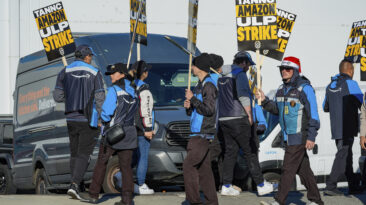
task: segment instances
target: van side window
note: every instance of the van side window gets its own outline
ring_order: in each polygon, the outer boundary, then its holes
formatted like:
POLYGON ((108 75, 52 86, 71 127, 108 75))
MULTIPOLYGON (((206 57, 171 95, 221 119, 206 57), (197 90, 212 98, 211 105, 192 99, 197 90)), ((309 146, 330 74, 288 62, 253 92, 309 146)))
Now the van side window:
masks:
POLYGON ((3 139, 3 143, 6 144, 12 144, 13 138, 13 125, 4 125, 3 134, 4 138, 3 139))
POLYGON ((24 125, 43 122, 53 120, 52 113, 56 107, 56 103, 53 99, 53 95, 52 94, 54 89, 57 76, 56 75, 43 79, 39 80, 23 86, 19 87, 18 93, 17 112, 17 121, 20 125, 24 125))

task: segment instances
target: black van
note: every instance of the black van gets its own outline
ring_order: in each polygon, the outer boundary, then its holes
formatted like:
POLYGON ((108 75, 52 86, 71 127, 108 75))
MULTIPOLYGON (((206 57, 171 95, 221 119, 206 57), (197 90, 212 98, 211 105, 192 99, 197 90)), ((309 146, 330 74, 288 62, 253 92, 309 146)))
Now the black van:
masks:
MULTIPOLYGON (((64 104, 54 102, 52 95, 57 75, 63 66, 60 59, 48 62, 44 50, 23 57, 19 60, 14 97, 14 165, 12 170, 15 186, 19 189, 35 189, 37 194, 45 194, 51 189, 62 189, 67 188, 70 181, 69 158, 69 142, 64 111, 64 104)), ((153 182, 183 184, 182 165, 189 133, 189 119, 183 107, 184 93, 188 80, 188 56, 169 42, 162 35, 148 34, 148 46, 141 45, 141 58, 153 66, 146 83, 149 83, 154 97, 156 127, 158 131, 151 144, 147 177, 148 184, 153 182)), ((130 43, 130 33, 125 34, 103 34, 78 37, 75 41, 77 45, 89 44, 97 55, 93 59, 92 65, 98 68, 104 73, 107 65, 118 62, 126 62, 130 43)), ((117 159, 114 155, 109 161, 107 168, 107 172, 103 188, 105 192, 116 192, 114 176, 119 172, 117 159)), ((87 171, 84 178, 86 184, 90 183, 92 173, 98 154, 98 143, 95 148, 87 171)), ((188 44, 186 38, 170 37, 184 47, 188 44)), ((105 88, 111 85, 110 78, 104 77, 105 88)), ((69 64, 74 60, 74 56, 70 55, 66 57, 69 64)), ((136 56, 134 51, 131 62, 135 62, 136 56)), ((193 78, 192 85, 198 80, 193 78)))
POLYGON ((11 115, 0 115, 0 194, 14 194, 16 191, 15 185, 14 187, 13 182, 11 171, 13 164, 12 153, 13 155, 13 116, 11 115))

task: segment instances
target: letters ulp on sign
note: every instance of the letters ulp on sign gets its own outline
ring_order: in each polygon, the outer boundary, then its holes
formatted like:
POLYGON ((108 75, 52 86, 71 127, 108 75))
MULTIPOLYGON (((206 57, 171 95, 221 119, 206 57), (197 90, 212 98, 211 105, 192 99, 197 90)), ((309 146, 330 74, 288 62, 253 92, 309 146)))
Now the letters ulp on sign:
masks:
POLYGON ((347 44, 345 55, 344 57, 354 62, 355 63, 359 63, 360 61, 360 37, 362 34, 362 29, 365 29, 366 27, 366 20, 364 20, 362 21, 354 22, 352 25, 351 34, 350 32, 349 38, 347 44))
POLYGON ((236 14, 237 32, 238 50, 242 50, 271 49, 277 49, 278 46, 277 41, 277 19, 276 0, 236 0, 236 14))
POLYGON ((130 0, 130 36, 132 37, 136 20, 137 18, 138 20, 138 24, 136 28, 136 35, 135 42, 147 45, 147 25, 146 6, 146 0, 130 0), (139 6, 140 2, 142 3, 141 12, 139 16, 137 16, 138 14, 139 6))
POLYGON ((74 52, 76 48, 69 24, 67 20, 66 14, 61 1, 56 3, 33 11, 33 12, 42 41, 48 60, 51 61, 60 57, 74 52))

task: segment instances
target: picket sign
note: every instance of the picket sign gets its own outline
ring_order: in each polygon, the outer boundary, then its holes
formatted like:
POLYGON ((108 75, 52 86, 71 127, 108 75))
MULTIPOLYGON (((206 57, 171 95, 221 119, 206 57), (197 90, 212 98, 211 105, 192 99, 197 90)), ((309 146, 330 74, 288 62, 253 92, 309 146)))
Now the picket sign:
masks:
POLYGON ((42 42, 48 61, 52 61, 57 59, 61 56, 64 66, 67 66, 66 55, 70 54, 75 52, 76 47, 66 15, 62 2, 58 2, 51 5, 41 8, 34 10, 33 13, 42 42))
MULTIPOLYGON (((127 63, 127 71, 129 68, 131 57, 132 52, 133 48, 133 45, 135 40, 136 32, 137 25, 139 24, 139 21, 137 20, 134 26, 134 28, 132 38, 131 40, 129 53, 127 63)), ((142 3, 140 2, 138 10, 137 16, 140 16, 142 5, 142 3)))

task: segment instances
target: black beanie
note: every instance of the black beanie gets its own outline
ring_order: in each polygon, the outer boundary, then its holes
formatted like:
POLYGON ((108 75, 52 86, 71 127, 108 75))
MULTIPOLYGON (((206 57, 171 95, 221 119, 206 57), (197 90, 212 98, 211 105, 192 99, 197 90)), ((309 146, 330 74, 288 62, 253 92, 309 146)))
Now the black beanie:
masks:
POLYGON ((209 73, 211 64, 211 60, 210 55, 206 53, 202 53, 201 55, 193 59, 193 60, 192 64, 197 67, 201 70, 206 72, 209 73))
POLYGON ((217 70, 223 66, 224 62, 223 58, 219 55, 213 54, 209 54, 211 59, 211 67, 216 70, 217 70))

